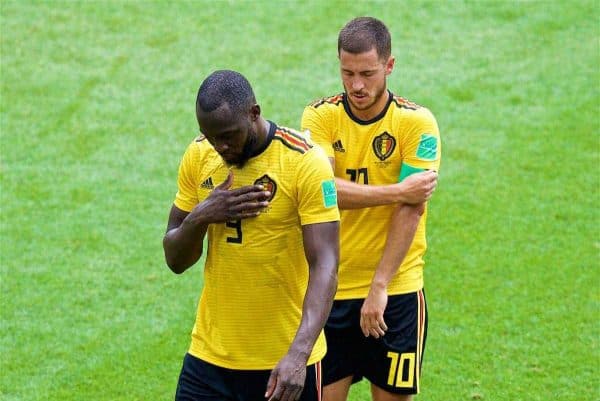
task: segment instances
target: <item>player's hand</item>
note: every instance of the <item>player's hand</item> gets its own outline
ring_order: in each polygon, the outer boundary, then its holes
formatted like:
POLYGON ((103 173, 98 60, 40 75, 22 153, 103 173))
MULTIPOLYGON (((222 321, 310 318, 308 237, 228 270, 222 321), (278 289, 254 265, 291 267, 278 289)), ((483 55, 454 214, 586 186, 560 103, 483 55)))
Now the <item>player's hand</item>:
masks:
POLYGON ((372 336, 377 339, 384 336, 387 329, 384 319, 384 312, 387 305, 388 297, 386 288, 380 287, 376 287, 372 286, 367 297, 363 303, 361 310, 360 324, 363 334, 367 337, 372 336))
POLYGON ((233 172, 230 171, 224 182, 215 187, 206 199, 198 204, 191 212, 191 219, 199 219, 206 223, 223 223, 229 221, 249 218, 258 216, 269 204, 267 200, 272 194, 264 189, 262 185, 247 185, 230 191, 230 188, 233 183, 233 172))
POLYGON ((294 401, 299 399, 302 393, 304 387, 306 376, 306 359, 302 358, 296 357, 288 353, 281 359, 277 365, 272 371, 268 381, 265 396, 269 401, 294 401))
POLYGON ((422 203, 430 199, 437 185, 438 173, 432 170, 430 170, 410 175, 398 184, 399 194, 399 201, 408 204, 417 204, 422 203))

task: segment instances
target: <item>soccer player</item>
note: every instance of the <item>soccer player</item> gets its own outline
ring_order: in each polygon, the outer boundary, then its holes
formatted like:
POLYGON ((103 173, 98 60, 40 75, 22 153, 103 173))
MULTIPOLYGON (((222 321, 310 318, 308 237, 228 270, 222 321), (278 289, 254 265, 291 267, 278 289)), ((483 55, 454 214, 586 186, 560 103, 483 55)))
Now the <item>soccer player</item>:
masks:
POLYGON ((198 91, 196 112, 201 134, 187 148, 179 168, 177 193, 171 210, 163 243, 166 261, 172 271, 179 274, 197 262, 202 254, 204 236, 208 235, 208 249, 204 271, 204 285, 200 299, 190 347, 184 359, 176 393, 176 401, 222 400, 226 401, 289 400, 318 401, 321 395, 320 362, 326 350, 323 328, 332 304, 336 288, 339 251, 339 218, 333 172, 325 153, 296 131, 282 127, 264 119, 249 82, 238 72, 223 70, 213 73, 204 80, 198 91))
POLYGON ((373 400, 412 400, 412 394, 419 393, 419 381, 427 328, 427 319, 423 280, 424 255, 426 250, 425 229, 427 214, 426 203, 435 188, 441 153, 440 137, 436 121, 429 110, 394 94, 387 89, 386 78, 394 68, 389 31, 381 21, 366 16, 349 21, 338 34, 338 52, 344 93, 316 101, 304 109, 301 128, 310 130, 311 138, 325 149, 334 168, 341 218, 341 238, 339 284, 332 311, 325 328, 329 351, 323 361, 324 401, 346 400, 350 385, 365 376, 370 382, 373 400))

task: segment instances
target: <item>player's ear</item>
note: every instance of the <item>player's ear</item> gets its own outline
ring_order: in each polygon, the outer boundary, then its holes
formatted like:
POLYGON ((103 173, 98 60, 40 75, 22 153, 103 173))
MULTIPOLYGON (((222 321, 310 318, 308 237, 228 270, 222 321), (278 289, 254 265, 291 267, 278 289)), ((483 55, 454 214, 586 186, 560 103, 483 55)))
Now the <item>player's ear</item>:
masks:
POLYGON ((254 104, 250 109, 250 117, 252 122, 255 122, 258 118, 260 116, 261 112, 260 106, 258 104, 254 104))
POLYGON ((385 74, 388 75, 392 73, 395 63, 395 58, 392 56, 390 56, 387 61, 385 65, 385 74))

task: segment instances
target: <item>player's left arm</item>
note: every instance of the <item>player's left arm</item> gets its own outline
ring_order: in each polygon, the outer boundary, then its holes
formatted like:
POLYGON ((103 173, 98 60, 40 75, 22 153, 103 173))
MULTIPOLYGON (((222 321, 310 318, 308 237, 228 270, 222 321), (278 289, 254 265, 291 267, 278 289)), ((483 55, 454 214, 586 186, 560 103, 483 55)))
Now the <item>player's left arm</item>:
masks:
POLYGON ((298 399, 303 389, 306 377, 306 366, 316 341, 324 326, 331 309, 337 286, 337 271, 339 256, 339 221, 302 226, 305 253, 309 267, 309 278, 303 304, 301 322, 293 341, 287 353, 272 372, 267 388, 266 396, 270 399, 298 399))
POLYGON ((330 312, 337 287, 337 271, 339 260, 339 214, 332 169, 324 153, 320 148, 315 148, 310 156, 304 158, 297 171, 298 203, 298 211, 302 228, 304 251, 309 268, 309 279, 303 302, 301 322, 286 355, 282 358, 272 372, 268 382, 266 396, 270 399, 298 399, 303 389, 306 377, 306 365, 330 312))
MULTIPOLYGON (((409 250, 420 222, 421 217, 425 210, 425 203, 415 205, 401 204, 397 206, 391 218, 383 254, 380 260, 373 277, 369 293, 362 306, 360 324, 364 335, 378 338, 384 335, 387 328, 383 316, 388 300, 387 288, 390 282, 400 267, 409 250)), ((400 182, 412 174, 428 170, 438 171, 441 158, 441 144, 438 126, 432 114, 427 109, 423 109, 415 115, 413 127, 403 139, 402 143, 403 159, 399 180, 400 182)))

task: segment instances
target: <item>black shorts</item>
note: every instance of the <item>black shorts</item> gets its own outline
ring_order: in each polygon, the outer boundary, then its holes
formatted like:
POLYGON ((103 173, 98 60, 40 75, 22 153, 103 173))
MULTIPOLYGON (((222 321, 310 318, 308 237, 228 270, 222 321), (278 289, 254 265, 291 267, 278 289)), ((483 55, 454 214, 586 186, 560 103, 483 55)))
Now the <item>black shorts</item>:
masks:
MULTIPOLYGON (((175 401, 249 401, 266 400, 264 396, 271 370, 235 370, 219 367, 206 362, 189 354, 185 355, 176 391, 175 401)), ((307 366, 306 379, 304 389, 299 400, 304 401, 321 401, 321 362, 307 366)))
POLYGON ((360 328, 360 312, 364 299, 358 299, 334 301, 333 307, 325 328, 328 351, 323 361, 323 384, 327 385, 349 376, 353 376, 353 383, 359 381, 364 377, 377 386, 391 393, 404 394, 417 394, 419 390, 420 373, 427 332, 427 311, 424 291, 420 291, 413 293, 389 296, 384 318, 388 329, 385 335, 378 339, 364 336, 360 328))

